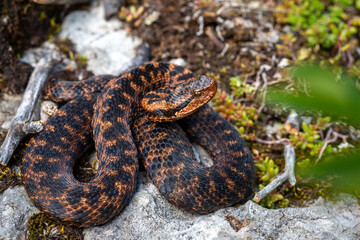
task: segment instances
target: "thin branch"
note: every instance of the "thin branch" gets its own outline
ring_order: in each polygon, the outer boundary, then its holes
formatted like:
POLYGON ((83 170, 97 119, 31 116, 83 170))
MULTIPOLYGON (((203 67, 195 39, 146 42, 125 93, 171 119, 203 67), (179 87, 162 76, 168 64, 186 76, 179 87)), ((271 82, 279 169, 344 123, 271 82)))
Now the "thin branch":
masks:
POLYGON ((47 79, 48 74, 55 63, 60 61, 60 53, 54 51, 54 52, 43 58, 38 62, 31 76, 25 91, 22 102, 17 111, 15 116, 12 121, 9 131, 0 149, 0 163, 7 165, 13 153, 21 140, 26 134, 23 130, 24 124, 30 121, 33 112, 37 101, 40 95, 42 87, 47 79))
POLYGON ((348 135, 344 135, 337 132, 333 131, 333 133, 337 138, 341 138, 343 142, 346 142, 348 137, 350 137, 348 135))
POLYGON ((205 34, 209 37, 210 41, 214 43, 219 50, 223 50, 225 46, 225 44, 220 41, 213 30, 212 29, 211 27, 206 27, 205 32, 205 34))
POLYGON ((268 145, 281 144, 288 145, 290 143, 288 138, 284 138, 277 140, 270 141, 261 139, 256 137, 255 140, 256 141, 263 144, 270 144, 268 145))
POLYGON ((277 80, 273 80, 275 81, 268 82, 268 86, 269 86, 280 83, 281 82, 285 82, 285 80, 283 79, 279 79, 277 80))
POLYGON ((267 91, 267 87, 268 81, 266 73, 262 69, 261 78, 263 79, 264 83, 262 87, 262 97, 261 104, 257 111, 257 114, 259 117, 262 111, 265 106, 267 91))
POLYGON ((228 50, 230 46, 228 43, 226 43, 220 54, 221 56, 225 56, 225 55, 228 50))
POLYGON ((204 20, 202 16, 201 15, 198 19, 199 25, 199 29, 197 33, 196 31, 196 36, 201 36, 204 32, 204 20))
POLYGON ((295 186, 296 182, 295 174, 294 170, 295 166, 295 152, 294 147, 290 145, 286 145, 284 151, 285 164, 285 168, 283 172, 277 175, 273 181, 271 182, 260 191, 257 193, 253 199, 254 201, 259 202, 275 189, 285 182, 287 180, 289 180, 289 183, 293 186, 295 186))
POLYGON ((337 141, 338 138, 341 138, 343 142, 346 142, 349 136, 341 134, 337 132, 335 132, 331 127, 328 131, 324 141, 324 145, 322 147, 318 157, 315 162, 315 166, 321 158, 328 145, 329 144, 337 141))
POLYGON ((331 140, 330 137, 333 131, 331 127, 328 131, 324 141, 324 145, 322 147, 318 157, 315 162, 315 166, 321 158, 324 152, 327 147, 328 144, 333 142, 337 139, 332 138, 331 140))

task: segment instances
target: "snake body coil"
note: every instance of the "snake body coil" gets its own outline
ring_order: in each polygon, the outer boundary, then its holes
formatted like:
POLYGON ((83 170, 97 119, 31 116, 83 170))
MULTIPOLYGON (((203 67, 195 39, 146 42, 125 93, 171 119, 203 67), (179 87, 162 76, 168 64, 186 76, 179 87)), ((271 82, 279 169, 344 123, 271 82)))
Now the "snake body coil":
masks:
POLYGON ((205 214, 236 203, 243 203, 253 196, 256 179, 252 156, 245 142, 240 136, 237 130, 226 120, 219 115, 210 107, 206 105, 191 115, 180 120, 180 124, 151 122, 147 117, 138 117, 133 126, 135 141, 139 151, 139 155, 147 171, 148 175, 160 192, 174 205, 184 210, 201 214, 205 214), (213 166, 207 167, 198 162, 194 154, 190 140, 204 147, 210 155, 213 161, 213 166))
MULTIPOLYGON (((107 76, 95 77, 82 82, 69 83, 65 90, 58 90, 48 93, 47 97, 61 101, 76 97, 61 108, 46 124, 44 131, 31 140, 22 164, 23 180, 29 197, 39 209, 65 222, 82 227, 103 224, 119 213, 132 197, 135 188, 138 171, 138 154, 136 145, 150 177, 163 195, 171 202, 180 208, 199 213, 208 213, 221 207, 244 201, 250 197, 255 184, 255 170, 250 152, 238 133, 229 123, 214 112, 210 107, 206 106, 180 123, 194 142, 198 142, 206 148, 214 159, 214 166, 207 168, 197 163, 185 134, 177 124, 162 122, 176 120, 189 115, 209 101, 216 91, 213 80, 205 77, 196 78, 189 70, 171 64, 161 63, 149 63, 116 77, 107 76), (93 134, 99 162, 98 174, 89 182, 80 182, 73 176, 73 166, 91 140, 93 134), (139 111, 142 107, 147 112, 139 111), (134 123, 132 135, 131 128, 134 123)), ((65 83, 58 83, 63 87, 65 83)))

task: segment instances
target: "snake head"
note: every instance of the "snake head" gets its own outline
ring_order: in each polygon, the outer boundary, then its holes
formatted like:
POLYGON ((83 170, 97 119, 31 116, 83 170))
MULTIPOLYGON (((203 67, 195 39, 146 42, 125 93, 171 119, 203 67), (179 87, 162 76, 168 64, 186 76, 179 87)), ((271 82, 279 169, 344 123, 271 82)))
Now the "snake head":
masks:
POLYGON ((193 85, 186 94, 183 94, 184 98, 179 105, 184 105, 182 108, 175 112, 175 117, 179 117, 181 118, 187 116, 191 114, 201 107, 207 103, 213 98, 216 93, 217 89, 217 85, 216 81, 212 78, 205 76, 200 76, 194 81, 193 85))
POLYGON ((217 89, 216 81, 212 78, 205 76, 201 76, 197 78, 194 77, 178 84, 174 88, 166 90, 164 89, 158 90, 155 95, 153 91, 150 95, 152 98, 145 96, 141 103, 143 108, 147 111, 150 119, 157 122, 174 121, 187 116, 191 114, 211 100, 215 94, 217 89))

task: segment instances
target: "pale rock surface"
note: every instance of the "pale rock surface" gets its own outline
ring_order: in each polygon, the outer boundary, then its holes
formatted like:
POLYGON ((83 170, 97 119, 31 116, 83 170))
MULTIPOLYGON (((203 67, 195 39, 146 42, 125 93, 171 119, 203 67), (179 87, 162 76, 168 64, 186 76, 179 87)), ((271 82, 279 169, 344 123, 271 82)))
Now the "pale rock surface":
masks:
MULTIPOLYGON (((241 206, 222 209, 207 215, 196 215, 181 211, 166 201, 154 186, 147 178, 145 173, 141 173, 136 193, 128 206, 116 217, 110 222, 102 226, 84 229, 84 238, 104 240, 111 239, 244 239, 342 239, 360 239, 360 208, 355 197, 342 193, 335 202, 330 202, 320 198, 308 207, 271 210, 266 209, 250 201, 241 206), (248 221, 248 225, 236 232, 225 218, 230 215, 242 222, 248 221)), ((38 211, 29 200, 23 186, 6 189, 0 196, 0 239, 23 239, 25 232, 25 226, 28 218, 38 211)))
POLYGON ((11 121, 16 112, 16 111, 22 100, 22 95, 14 95, 4 94, 1 101, 0 102, 0 131, 9 129, 11 124, 11 121))
POLYGON ((320 239, 360 239, 360 208, 355 197, 345 194, 340 195, 337 202, 329 202, 320 198, 307 208, 292 208, 272 210, 266 209, 250 201, 241 206, 222 209, 207 215, 195 215, 181 211, 167 202, 143 173, 140 177, 140 184, 130 204, 123 210, 121 214, 112 221, 104 225, 83 230, 85 239, 96 239, 100 240, 115 239, 228 239, 320 239), (236 232, 226 220, 226 216, 232 216, 241 221, 248 221, 248 225, 236 232))
POLYGON ((87 57, 88 70, 93 71, 96 75, 101 74, 119 74, 126 69, 133 65, 133 61, 136 56, 136 49, 141 43, 140 39, 135 37, 129 36, 127 32, 122 27, 121 22, 116 18, 106 21, 104 17, 105 12, 102 4, 94 3, 94 6, 88 11, 76 11, 69 14, 64 21, 62 25, 62 29, 58 36, 59 38, 70 39, 74 44, 79 54, 87 57))
POLYGON ((16 187, 10 188, 4 191, 0 196, 0 240, 9 240, 13 239, 15 240, 20 239, 24 239, 25 235, 25 228, 27 221, 34 213, 39 212, 35 206, 31 203, 23 186, 17 186, 16 187))
MULTIPOLYGON (((75 11, 70 13, 64 20, 62 24, 61 29, 56 38, 71 40, 79 54, 86 57, 87 61, 87 69, 93 72, 95 75, 106 74, 118 75, 125 70, 140 64, 146 60, 146 51, 141 47, 141 40, 134 36, 129 35, 126 30, 122 28, 122 24, 118 19, 114 18, 108 21, 104 20, 104 5, 94 0, 92 7, 88 10, 75 11)), ((21 60, 34 66, 39 59, 53 50, 58 48, 52 43, 46 42, 40 47, 26 50, 21 60)), ((74 61, 65 58, 64 63, 76 68, 74 61)))

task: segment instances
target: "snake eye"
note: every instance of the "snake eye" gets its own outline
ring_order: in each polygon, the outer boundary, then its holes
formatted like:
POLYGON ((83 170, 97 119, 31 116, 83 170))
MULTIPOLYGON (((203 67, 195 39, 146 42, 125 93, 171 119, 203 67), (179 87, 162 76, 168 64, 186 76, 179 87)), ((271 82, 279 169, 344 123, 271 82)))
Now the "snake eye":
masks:
POLYGON ((193 95, 198 97, 199 96, 201 95, 201 91, 197 90, 196 89, 193 93, 193 95))

